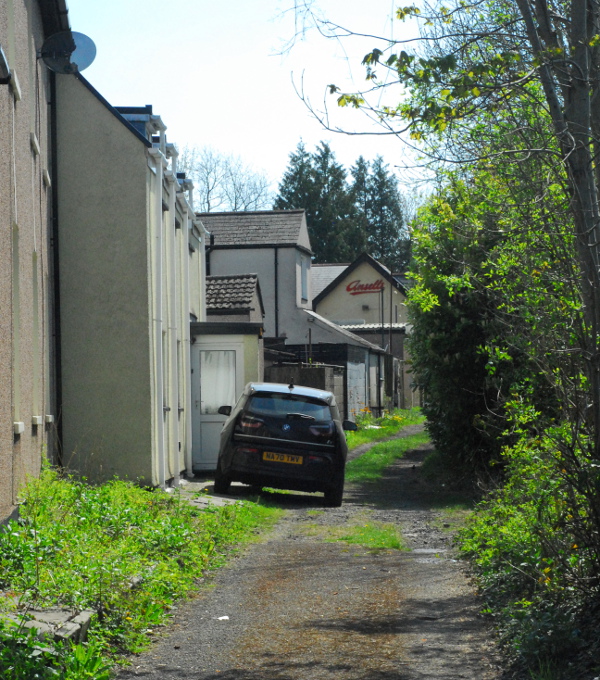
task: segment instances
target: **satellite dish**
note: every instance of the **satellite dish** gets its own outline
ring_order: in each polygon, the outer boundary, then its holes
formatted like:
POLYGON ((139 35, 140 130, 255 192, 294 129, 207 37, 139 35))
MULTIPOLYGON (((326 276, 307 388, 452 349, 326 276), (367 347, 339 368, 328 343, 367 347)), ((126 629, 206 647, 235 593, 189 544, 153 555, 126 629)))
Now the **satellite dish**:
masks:
POLYGON ((52 71, 63 74, 74 74, 87 68, 94 61, 96 54, 96 47, 93 41, 84 34, 72 31, 64 31, 49 36, 45 41, 40 52, 40 56, 44 62, 52 71))

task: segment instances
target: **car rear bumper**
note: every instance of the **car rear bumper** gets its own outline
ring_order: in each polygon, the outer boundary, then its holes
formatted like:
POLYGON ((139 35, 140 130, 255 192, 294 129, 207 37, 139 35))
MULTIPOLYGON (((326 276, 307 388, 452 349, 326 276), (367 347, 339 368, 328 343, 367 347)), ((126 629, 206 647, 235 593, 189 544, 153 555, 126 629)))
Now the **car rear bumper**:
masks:
POLYGON ((267 460, 263 459, 265 452, 271 453, 271 449, 239 445, 233 447, 230 463, 222 470, 230 480, 252 485, 307 491, 326 491, 344 470, 343 460, 337 460, 336 456, 330 453, 302 450, 278 450, 273 446, 273 452, 282 454, 280 458, 300 458, 302 463, 267 460))

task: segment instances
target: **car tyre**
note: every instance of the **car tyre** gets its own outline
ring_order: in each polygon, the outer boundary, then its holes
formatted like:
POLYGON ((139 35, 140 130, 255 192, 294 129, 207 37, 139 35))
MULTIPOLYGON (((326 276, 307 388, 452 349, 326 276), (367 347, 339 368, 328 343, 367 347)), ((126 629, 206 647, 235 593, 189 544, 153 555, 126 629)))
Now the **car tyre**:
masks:
POLYGON ((229 489, 231 484, 231 480, 225 475, 221 472, 220 464, 218 464, 215 474, 214 487, 214 492, 218 494, 223 494, 227 493, 229 489))
POLYGON ((342 473, 330 488, 328 488, 324 493, 326 505, 330 507, 339 507, 342 505, 344 486, 344 476, 342 473))

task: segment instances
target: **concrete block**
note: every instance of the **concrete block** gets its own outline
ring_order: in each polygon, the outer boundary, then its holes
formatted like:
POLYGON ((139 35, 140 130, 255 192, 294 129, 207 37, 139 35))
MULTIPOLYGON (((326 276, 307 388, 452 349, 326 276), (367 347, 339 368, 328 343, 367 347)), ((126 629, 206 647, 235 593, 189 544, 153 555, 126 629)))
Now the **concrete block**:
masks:
POLYGON ((32 609, 28 610, 28 614, 36 620, 46 623, 52 626, 59 626, 67 622, 72 618, 73 614, 71 611, 54 608, 40 610, 32 609))
POLYGON ((80 628, 79 641, 84 641, 87 635, 92 619, 97 613, 93 610, 84 610, 72 619, 71 618, 71 623, 78 625, 80 628))
POLYGON ((29 620, 24 623, 22 627, 25 629, 32 629, 36 631, 37 638, 41 641, 54 638, 54 632, 53 627, 43 622, 35 620, 29 620))
POLYGON ((69 640, 78 641, 80 634, 81 630, 81 626, 69 621, 61 624, 56 630, 54 636, 56 640, 69 640))

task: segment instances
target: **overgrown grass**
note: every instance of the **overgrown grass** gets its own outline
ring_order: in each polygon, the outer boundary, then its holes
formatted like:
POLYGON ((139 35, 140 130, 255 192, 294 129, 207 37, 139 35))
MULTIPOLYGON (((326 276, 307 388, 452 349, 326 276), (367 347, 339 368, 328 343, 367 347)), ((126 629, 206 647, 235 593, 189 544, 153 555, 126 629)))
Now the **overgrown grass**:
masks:
POLYGON ((395 524, 378 521, 373 521, 371 517, 372 511, 364 510, 360 516, 353 519, 352 523, 339 526, 316 523, 307 525, 303 530, 307 535, 318 538, 326 542, 344 542, 350 545, 360 546, 372 552, 377 552, 385 550, 404 550, 405 548, 399 528, 395 524))
POLYGON ((378 522, 367 522, 359 524, 336 528, 334 531, 335 535, 326 540, 331 542, 336 541, 342 541, 350 544, 359 545, 371 551, 390 550, 401 550, 405 549, 401 534, 396 525, 390 523, 378 522))
POLYGON ((430 440, 427 433, 418 433, 404 438, 378 444, 362 455, 348 463, 346 467, 346 482, 368 482, 378 480, 382 475, 384 470, 397 459, 402 457, 408 451, 430 440))
POLYGON ((424 422, 425 418, 417 408, 408 410, 395 410, 392 412, 387 412, 380 418, 374 418, 372 414, 368 409, 361 411, 355 419, 359 429, 356 431, 346 432, 346 438, 350 449, 354 448, 362 444, 381 440, 391 436, 403 428, 407 426, 424 422))
POLYGON ((24 494, 20 520, 11 522, 0 534, 0 587, 13 598, 0 598, 0 606, 7 612, 16 601, 18 611, 27 616, 27 607, 61 606, 75 610, 94 609, 98 616, 87 643, 80 645, 43 643, 46 651, 40 652, 33 637, 21 628, 0 623, 0 676, 17 680, 52 677, 67 680, 108 678, 108 667, 119 654, 140 651, 148 644, 150 632, 164 621, 175 600, 194 588, 205 570, 213 568, 224 561, 227 549, 254 536, 257 528, 274 522, 282 511, 247 502, 199 511, 188 504, 179 495, 141 489, 126 482, 115 481, 96 487, 60 477, 55 471, 45 469, 40 479, 30 481, 24 494))

